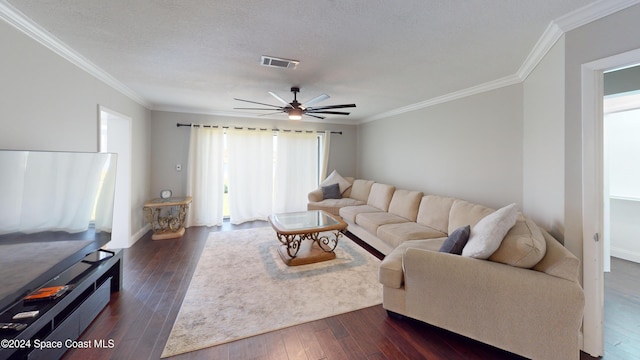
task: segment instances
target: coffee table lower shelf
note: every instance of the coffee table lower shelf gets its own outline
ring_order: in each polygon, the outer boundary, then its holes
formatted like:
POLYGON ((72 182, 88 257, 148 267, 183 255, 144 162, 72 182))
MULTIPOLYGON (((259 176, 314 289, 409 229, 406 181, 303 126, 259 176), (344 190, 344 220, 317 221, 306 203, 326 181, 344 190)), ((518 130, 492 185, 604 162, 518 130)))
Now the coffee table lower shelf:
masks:
POLYGON ((278 252, 283 262, 289 266, 294 266, 305 265, 325 261, 336 259, 336 254, 332 251, 328 252, 320 248, 320 247, 315 241, 302 241, 298 252, 295 257, 291 257, 288 255, 287 246, 283 244, 278 247, 278 252))

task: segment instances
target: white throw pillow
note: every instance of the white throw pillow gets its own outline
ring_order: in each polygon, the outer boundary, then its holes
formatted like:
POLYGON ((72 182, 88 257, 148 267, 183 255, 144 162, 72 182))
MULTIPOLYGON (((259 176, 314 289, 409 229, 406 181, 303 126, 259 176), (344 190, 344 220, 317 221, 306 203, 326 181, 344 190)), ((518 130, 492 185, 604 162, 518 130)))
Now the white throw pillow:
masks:
POLYGON ((516 204, 510 204, 481 219, 471 230, 469 239, 462 252, 462 256, 470 257, 480 259, 488 259, 499 247, 502 241, 508 232, 516 223, 518 209, 516 204))
POLYGON ((345 192, 352 184, 350 183, 345 179, 335 170, 321 183, 321 187, 330 185, 335 184, 337 183, 340 189, 341 194, 345 192))

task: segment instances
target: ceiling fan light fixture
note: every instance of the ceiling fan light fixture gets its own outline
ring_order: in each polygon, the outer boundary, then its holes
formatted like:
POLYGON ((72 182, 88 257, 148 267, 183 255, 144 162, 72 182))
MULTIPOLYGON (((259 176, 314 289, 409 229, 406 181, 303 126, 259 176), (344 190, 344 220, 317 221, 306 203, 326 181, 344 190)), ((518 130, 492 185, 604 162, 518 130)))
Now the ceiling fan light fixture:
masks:
POLYGON ((288 113, 288 116, 289 120, 300 120, 302 119, 303 111, 300 109, 290 109, 288 113))

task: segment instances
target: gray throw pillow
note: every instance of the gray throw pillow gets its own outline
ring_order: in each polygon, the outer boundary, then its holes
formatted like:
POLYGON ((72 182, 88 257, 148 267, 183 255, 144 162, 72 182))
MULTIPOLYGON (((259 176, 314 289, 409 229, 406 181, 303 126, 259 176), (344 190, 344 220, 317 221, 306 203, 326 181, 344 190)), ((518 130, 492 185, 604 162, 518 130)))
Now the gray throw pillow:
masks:
POLYGON ((445 241, 440 248, 438 252, 445 252, 453 254, 461 255, 462 251, 466 244, 469 239, 470 233, 470 224, 459 228, 452 232, 445 241))
POLYGON ((339 185, 340 184, 336 183, 331 185, 321 187, 324 199, 340 199, 342 198, 340 190, 339 185))

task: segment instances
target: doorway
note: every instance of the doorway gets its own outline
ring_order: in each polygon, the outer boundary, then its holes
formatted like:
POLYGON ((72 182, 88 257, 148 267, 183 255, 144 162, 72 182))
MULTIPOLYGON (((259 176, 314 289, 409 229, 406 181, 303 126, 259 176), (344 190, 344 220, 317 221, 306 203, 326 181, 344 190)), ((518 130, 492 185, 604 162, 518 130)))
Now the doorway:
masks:
POLYGON ((640 63, 640 48, 633 51, 594 61, 582 65, 582 165, 583 175, 582 182, 583 188, 582 211, 583 251, 583 284, 585 295, 585 312, 583 325, 584 333, 584 341, 583 350, 593 356, 602 356, 604 352, 604 246, 601 240, 604 230, 604 181, 603 124, 604 72, 631 67, 640 63))
POLYGON ((132 123, 131 118, 101 106, 98 107, 99 118, 99 152, 117 153, 116 187, 114 203, 112 241, 106 246, 109 248, 127 248, 132 245, 131 232, 131 160, 132 154, 131 133, 132 123))

